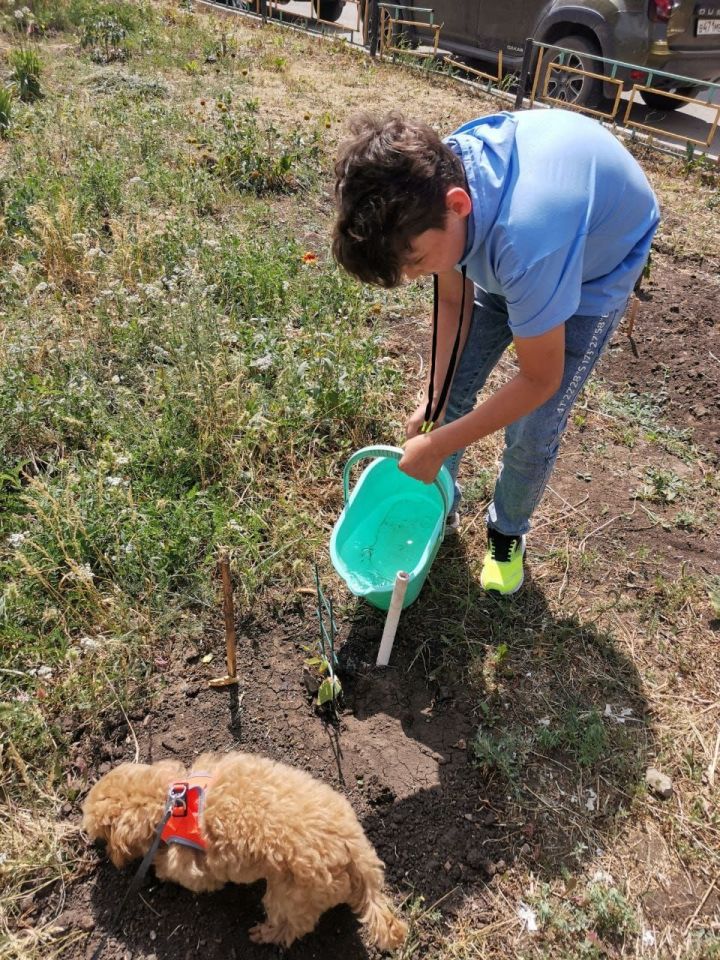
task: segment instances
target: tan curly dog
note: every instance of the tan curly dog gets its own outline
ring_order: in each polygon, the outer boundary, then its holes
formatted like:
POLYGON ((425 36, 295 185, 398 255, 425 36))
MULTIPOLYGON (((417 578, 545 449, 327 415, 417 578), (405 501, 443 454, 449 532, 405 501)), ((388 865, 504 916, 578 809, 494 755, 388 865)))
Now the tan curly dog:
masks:
MULTIPOLYGON (((358 915, 376 945, 385 951, 402 945, 408 926, 395 914, 383 892, 384 866, 368 841, 348 800, 305 772, 257 755, 236 752, 227 754, 202 754, 192 768, 211 775, 197 823, 206 847, 204 852, 174 843, 161 845, 152 863, 158 878, 175 882, 195 892, 215 891, 228 882, 243 884, 265 879, 267 886, 263 901, 267 919, 252 928, 249 935, 256 942, 290 946, 296 939, 313 930, 324 911, 344 902, 358 915)), ((143 856, 150 848, 156 828, 163 816, 169 785, 190 775, 178 761, 164 760, 151 765, 124 763, 107 774, 90 790, 83 806, 83 827, 91 839, 105 840, 113 863, 119 867, 143 856)))

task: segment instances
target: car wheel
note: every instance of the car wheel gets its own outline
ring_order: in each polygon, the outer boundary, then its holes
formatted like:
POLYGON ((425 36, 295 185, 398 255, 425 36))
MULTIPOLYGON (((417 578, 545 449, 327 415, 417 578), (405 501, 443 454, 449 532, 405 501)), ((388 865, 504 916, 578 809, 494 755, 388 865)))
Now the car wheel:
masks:
POLYGON ((320 19, 332 22, 336 22, 340 17, 343 11, 345 4, 345 0, 316 0, 316 7, 318 11, 319 20, 320 19))
MULTIPOLYGON (((596 78, 559 70, 552 70, 553 64, 559 64, 563 54, 549 50, 548 55, 547 66, 543 68, 542 86, 540 92, 544 89, 545 78, 547 77, 547 96, 571 104, 593 108, 598 107, 602 100, 602 81, 596 78)), ((599 53, 592 43, 584 37, 572 35, 557 39, 553 42, 558 46, 570 49, 573 53, 564 55, 563 65, 588 72, 602 73, 601 65, 595 58, 599 53)))
MULTIPOLYGON (((684 101, 678 100, 660 93, 643 91, 641 95, 646 105, 653 109, 669 112, 679 109, 687 105, 684 101)), ((697 87, 685 87, 672 91, 683 96, 691 96, 700 89, 697 87)))
MULTIPOLYGON (((420 41, 416 31, 411 28, 394 25, 391 32, 386 26, 384 41, 387 46, 400 47, 413 50, 418 48, 420 41)), ((368 12, 367 31, 366 30, 366 8, 368 0, 360 0, 360 16, 363 33, 363 42, 366 46, 370 44, 370 34, 371 26, 370 21, 371 11, 368 12)), ((381 14, 378 10, 378 28, 381 24, 381 14)), ((411 18, 408 10, 408 18, 411 18)))

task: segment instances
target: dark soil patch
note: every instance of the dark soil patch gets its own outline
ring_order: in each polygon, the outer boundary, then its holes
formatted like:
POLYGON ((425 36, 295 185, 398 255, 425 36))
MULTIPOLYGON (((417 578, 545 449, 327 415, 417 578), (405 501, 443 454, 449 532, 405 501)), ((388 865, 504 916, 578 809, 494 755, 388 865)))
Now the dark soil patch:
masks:
POLYGON ((650 277, 644 281, 639 309, 633 333, 633 343, 626 341, 620 351, 611 351, 603 368, 603 375, 619 388, 628 387, 637 393, 651 394, 661 407, 664 421, 690 430, 696 443, 718 457, 720 452, 720 282, 714 273, 700 269, 697 265, 680 266, 665 256, 655 253, 650 277))
MULTIPOLYGON (((200 658, 205 649, 224 649, 218 633, 201 650, 178 647, 170 653, 149 707, 130 716, 143 763, 172 755, 189 764, 204 749, 255 751, 304 768, 347 794, 387 868, 388 888, 395 899, 423 897, 425 908, 442 898, 442 912, 451 914, 517 862, 524 861, 542 874, 555 875, 573 854, 579 837, 571 818, 563 822, 531 802, 519 803, 520 792, 556 790, 563 796, 563 764, 548 767, 541 758, 527 763, 522 783, 510 783, 495 772, 482 773, 469 757, 469 744, 484 715, 461 679, 463 668, 435 671, 447 639, 434 635, 433 623, 445 621, 456 598, 441 599, 428 583, 426 606, 408 611, 393 654, 393 667, 379 672, 372 667, 382 627, 383 616, 361 605, 341 625, 341 652, 344 704, 334 724, 319 715, 302 679, 303 663, 317 636, 316 610, 311 598, 283 612, 280 619, 244 623, 238 643, 239 692, 209 689, 207 679, 224 671, 220 656, 205 665, 200 658)), ((266 958, 278 952, 250 943, 246 930, 262 917, 262 883, 248 888, 230 886, 217 894, 200 896, 149 879, 102 952, 103 960, 188 958, 201 951, 207 958, 266 958)), ((537 722, 533 712, 538 699, 570 698, 595 674, 604 685, 597 696, 614 696, 603 677, 611 670, 618 676, 624 704, 631 704, 638 720, 645 714, 637 677, 606 638, 570 620, 553 622, 553 640, 548 640, 549 615, 540 592, 530 583, 517 616, 527 626, 524 653, 531 663, 540 658, 552 663, 551 649, 566 635, 569 648, 560 655, 568 676, 508 672, 503 683, 513 684, 512 705, 501 691, 487 692, 508 726, 537 722)), ((61 928, 90 931, 67 956, 88 958, 107 929, 135 870, 115 871, 100 850, 97 868, 69 890, 61 928)), ((378 957, 348 908, 337 908, 325 916, 316 931, 289 949, 291 959, 378 957)), ((125 721, 108 730, 104 741, 79 740, 74 755, 87 763, 89 784, 119 760, 133 759, 134 741, 125 721)), ((640 774, 633 755, 644 756, 644 738, 628 748, 627 766, 608 784, 594 829, 613 832, 613 818, 640 774)), ((491 599, 476 597, 465 612, 473 621, 468 627, 481 648, 495 618, 491 599)), ((464 564, 460 542, 450 537, 440 558, 453 576, 464 564)), ((56 910, 56 890, 43 907, 56 910)), ((570 770, 566 791, 574 789, 575 774, 570 770)))
MULTIPOLYGON (((600 417, 592 431, 569 427, 552 484, 570 504, 582 504, 582 513, 568 518, 571 522, 585 519, 599 526, 611 521, 591 542, 592 549, 607 549, 610 561, 623 544, 631 567, 624 588, 629 591, 646 589, 660 575, 672 580, 687 566, 687 572, 709 576, 720 573, 720 544, 715 523, 710 520, 699 528, 685 526, 676 519, 687 508, 702 515, 716 497, 710 485, 703 491, 702 478, 716 468, 720 457, 720 327, 720 284, 714 275, 695 266, 681 267, 659 253, 654 255, 652 276, 645 282, 632 338, 628 340, 626 321, 598 366, 598 374, 618 398, 633 395, 650 398, 659 411, 657 426, 687 433, 684 459, 672 454, 661 442, 649 443, 643 439, 644 430, 637 430, 637 441, 626 447, 614 437, 613 426, 622 429, 622 424, 600 417), (645 502, 636 495, 647 482, 646 471, 650 467, 675 474, 687 493, 671 503, 645 502), (649 562, 639 575, 632 555, 639 550, 648 552, 649 562), (612 516, 621 514, 620 522, 612 522, 612 516), (688 456, 695 444, 697 457, 688 456), (601 456, 597 444, 605 445, 601 456)), ((637 427, 630 417, 625 424, 637 427)))

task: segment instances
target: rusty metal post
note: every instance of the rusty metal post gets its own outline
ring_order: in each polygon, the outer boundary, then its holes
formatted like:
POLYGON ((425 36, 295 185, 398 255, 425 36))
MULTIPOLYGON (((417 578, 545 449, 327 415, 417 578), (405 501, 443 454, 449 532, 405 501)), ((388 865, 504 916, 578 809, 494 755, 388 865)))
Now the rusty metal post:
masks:
POLYGON ((210 687, 222 687, 238 684, 236 660, 236 638, 234 620, 233 590, 228 552, 224 549, 219 558, 219 565, 222 579, 223 597, 223 608, 225 628, 227 673, 224 677, 214 679, 209 681, 210 687))

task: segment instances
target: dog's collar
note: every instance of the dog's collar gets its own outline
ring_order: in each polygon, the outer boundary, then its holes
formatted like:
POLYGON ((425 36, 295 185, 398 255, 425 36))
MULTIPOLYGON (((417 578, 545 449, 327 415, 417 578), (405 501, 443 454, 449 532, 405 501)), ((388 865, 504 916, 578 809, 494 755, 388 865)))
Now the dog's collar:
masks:
POLYGON ((205 794, 212 777, 205 773, 191 773, 187 779, 169 783, 166 806, 170 813, 161 835, 161 841, 167 844, 178 844, 204 852, 207 846, 200 827, 200 819, 204 809, 205 794))

